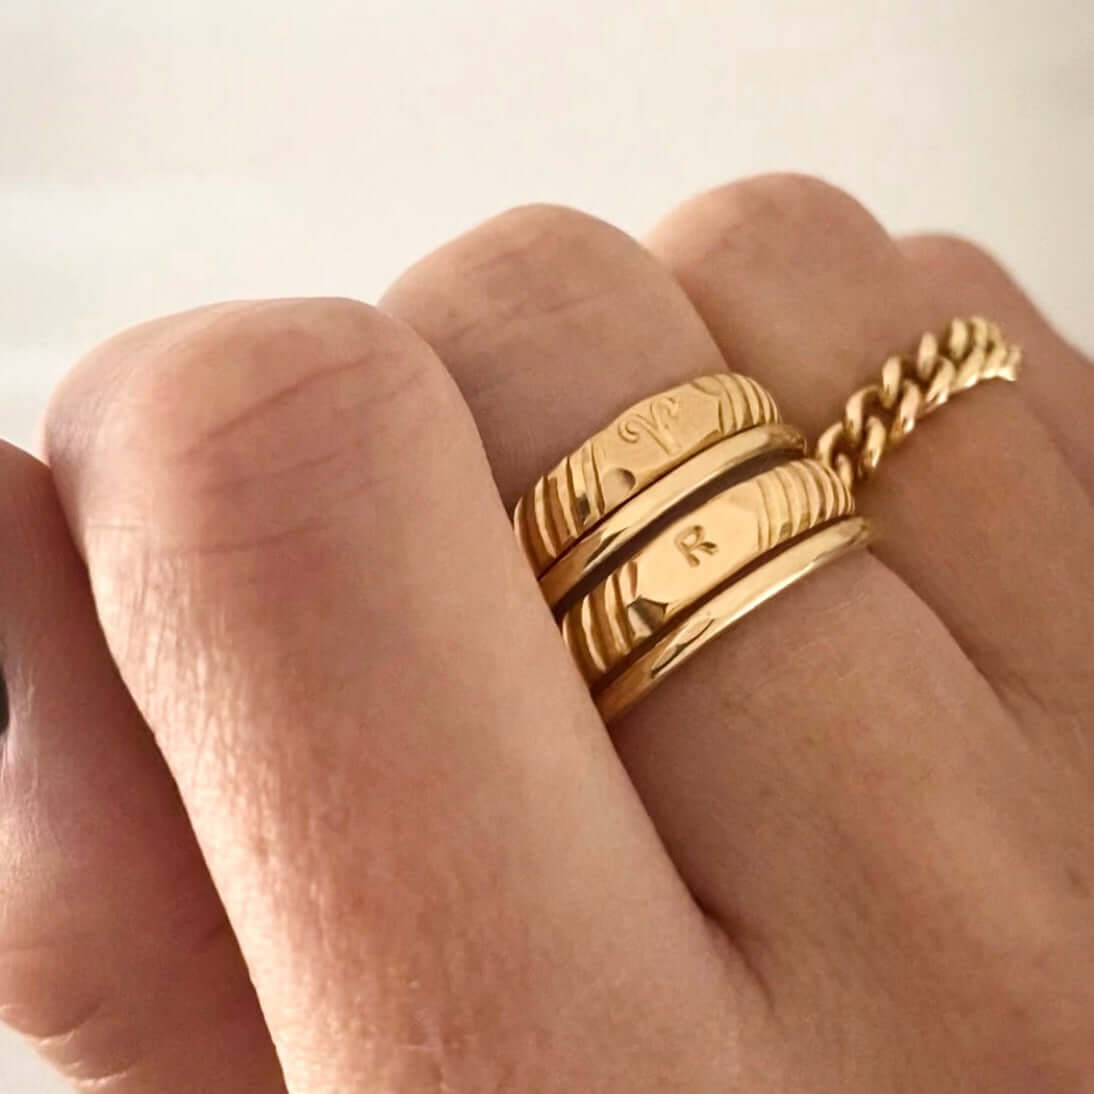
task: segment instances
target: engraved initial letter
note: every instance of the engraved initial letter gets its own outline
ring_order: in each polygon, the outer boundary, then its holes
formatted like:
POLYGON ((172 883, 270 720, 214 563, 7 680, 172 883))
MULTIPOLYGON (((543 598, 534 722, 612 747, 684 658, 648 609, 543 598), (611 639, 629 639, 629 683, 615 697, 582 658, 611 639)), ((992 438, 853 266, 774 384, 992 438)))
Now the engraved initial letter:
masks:
POLYGON ((668 418, 677 418, 679 411, 679 403, 675 397, 663 394, 650 402, 647 415, 637 411, 626 418, 619 424, 619 432, 623 439, 631 444, 640 441, 641 431, 645 431, 667 454, 672 454, 679 450, 680 445, 673 433, 668 418))
POLYGON ((717 544, 705 539, 705 531, 701 526, 695 525, 678 534, 675 539, 676 545, 690 565, 694 567, 700 565, 699 551, 712 556, 718 552, 717 544))

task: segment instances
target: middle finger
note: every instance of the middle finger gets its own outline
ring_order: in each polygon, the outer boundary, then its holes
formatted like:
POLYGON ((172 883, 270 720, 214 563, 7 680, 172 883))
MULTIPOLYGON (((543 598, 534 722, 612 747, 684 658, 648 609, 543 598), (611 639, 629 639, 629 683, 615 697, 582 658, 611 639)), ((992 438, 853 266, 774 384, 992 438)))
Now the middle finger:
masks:
MULTIPOLYGON (((939 812, 957 814, 967 800, 988 792, 1007 807, 960 826, 960 840, 984 861, 998 861, 998 847, 1020 847, 988 886, 976 914, 995 923, 1030 879, 1044 825, 1029 819, 1032 790, 1012 787, 1008 772, 1027 745, 939 622, 911 591, 873 558, 862 556, 828 570, 750 618, 680 671, 618 724, 615 743, 666 845, 699 902, 728 928, 778 1001, 788 982, 815 1013, 845 1014, 851 992, 866 992, 862 1022, 878 1021, 873 960, 863 945, 838 969, 814 955, 824 930, 886 930, 897 937, 923 908, 924 881, 952 860, 958 832, 944 833, 929 854, 920 854, 918 834, 939 812), (864 879, 890 874, 895 860, 906 866, 889 901, 865 911, 864 892, 839 880, 847 854, 860 859, 864 879), (1024 823, 1034 838, 1000 838, 1000 825, 1017 830, 1024 823), (923 731, 909 740, 910 711, 923 731), (856 712, 854 732, 847 732, 846 711, 856 712)), ((626 406, 682 380, 726 366, 701 319, 670 274, 633 240, 597 221, 563 209, 533 208, 509 213, 447 246, 406 273, 387 294, 383 306, 417 329, 450 367, 476 419, 501 494, 509 508, 534 479, 626 406)), ((950 988, 924 974, 905 978, 926 1015, 950 988)), ((931 899, 939 905, 968 881, 953 874, 931 899)), ((822 1020, 808 1019, 821 1044, 838 1043, 822 1020)), ((911 1031, 919 1051, 927 1033, 911 1031)))

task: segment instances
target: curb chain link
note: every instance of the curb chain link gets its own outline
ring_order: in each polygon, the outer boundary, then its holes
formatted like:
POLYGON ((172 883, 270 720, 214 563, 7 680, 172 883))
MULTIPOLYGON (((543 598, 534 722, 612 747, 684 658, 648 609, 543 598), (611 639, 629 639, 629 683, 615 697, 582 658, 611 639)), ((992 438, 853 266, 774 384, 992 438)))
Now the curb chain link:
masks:
POLYGON ((836 472, 849 489, 874 473, 886 450, 902 442, 921 419, 941 407, 954 395, 990 379, 1018 380, 1022 357, 1021 347, 1007 342, 997 324, 980 317, 953 319, 941 338, 930 332, 923 334, 913 356, 890 356, 882 366, 881 381, 857 389, 845 403, 842 419, 823 431, 816 445, 816 458, 836 472))

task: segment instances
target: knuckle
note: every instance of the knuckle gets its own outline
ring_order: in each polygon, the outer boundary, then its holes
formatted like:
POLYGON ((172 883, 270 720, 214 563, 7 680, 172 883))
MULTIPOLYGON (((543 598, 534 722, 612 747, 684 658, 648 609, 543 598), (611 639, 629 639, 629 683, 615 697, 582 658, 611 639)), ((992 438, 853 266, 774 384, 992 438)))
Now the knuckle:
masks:
POLYGON ((481 226, 485 238, 508 243, 516 253, 529 253, 533 258, 545 250, 586 245, 604 238, 614 238, 620 233, 605 222, 591 215, 569 207, 548 203, 531 203, 516 206, 497 215, 481 226))
POLYGON ((779 224, 823 224, 832 228, 847 229, 871 235, 885 235, 875 219, 860 202, 845 191, 817 177, 791 173, 779 173, 759 176, 729 186, 730 198, 742 207, 745 212, 754 218, 779 224))
POLYGON ((683 217, 688 236, 701 243, 706 254, 713 250, 753 250, 783 255, 791 250, 805 261, 838 247, 845 255, 888 248, 891 242, 885 230, 863 205, 842 189, 814 176, 791 173, 775 173, 734 181, 698 195, 685 204, 671 220, 683 217))
POLYGON ((309 524, 347 495, 393 475, 401 450, 421 427, 456 406, 454 390, 441 362, 408 328, 354 300, 328 298, 263 302, 217 312, 173 338, 154 339, 115 361, 109 344, 98 352, 77 388, 110 405, 94 424, 87 459, 98 473, 118 485, 113 518, 155 528, 174 547, 193 548, 276 536, 309 524), (117 511, 126 502, 134 512, 117 511))
POLYGON ((543 316, 556 314, 613 291, 633 265, 627 262, 639 248, 625 233, 590 215, 556 204, 521 205, 495 216, 413 266, 396 281, 385 296, 384 306, 407 317, 432 340, 450 347, 466 338, 478 339, 486 323, 495 334, 543 316), (452 299, 448 288, 456 281, 462 286, 459 301, 452 299))

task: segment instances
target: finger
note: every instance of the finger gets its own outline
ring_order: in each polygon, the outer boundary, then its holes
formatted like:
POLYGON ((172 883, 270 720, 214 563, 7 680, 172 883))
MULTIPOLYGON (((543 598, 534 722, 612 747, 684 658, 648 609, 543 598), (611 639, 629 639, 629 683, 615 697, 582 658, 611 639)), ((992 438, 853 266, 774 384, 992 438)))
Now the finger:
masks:
POLYGON ((504 503, 510 510, 520 494, 549 466, 582 443, 591 430, 642 394, 689 380, 697 374, 725 369, 717 347, 675 282, 630 237, 581 214, 549 206, 529 206, 495 218, 423 260, 400 278, 385 295, 381 308, 407 321, 440 351, 471 408, 504 503), (588 352, 594 334, 602 342, 602 352, 588 352))
MULTIPOLYGON (((1032 732, 1086 754, 1084 727, 1094 725, 1094 671, 1086 654, 1084 635, 1094 632, 1094 594, 1085 577, 1094 540, 1094 506, 1050 433, 1023 394, 1019 385, 986 384, 930 418, 900 452, 887 456, 876 483, 859 492, 863 509, 878 517, 883 534, 875 551, 932 607, 1005 703, 1032 732), (1023 620, 1023 627, 1006 626, 1007 617, 1023 620)), ((872 381, 885 357, 915 344, 921 330, 940 329, 969 296, 929 282, 859 205, 843 194, 808 180, 774 178, 741 183, 696 199, 671 216, 656 232, 653 245, 675 271, 729 359, 778 391, 787 418, 815 435, 841 414, 841 403, 857 386, 872 381)), ((1076 364, 1030 357, 1026 372, 1056 373, 1063 400, 1090 408, 1090 388, 1076 364)), ((1016 293, 976 299, 1007 330, 1030 331, 1030 316, 1015 309, 1016 293)), ((1092 412, 1085 409, 1060 425, 1070 428, 1092 412)), ((1044 376, 1033 385, 1043 405, 1044 376)), ((1073 430, 1071 448, 1084 443, 1073 430)), ((1048 348, 1043 336, 1031 349, 1048 348)))
POLYGON ((243 963, 166 769, 114 669, 96 623, 85 574, 73 547, 47 469, 24 453, 0 445, 0 659, 7 686, 0 772, 0 1013, 76 1086, 124 1094, 195 1091, 270 1094, 283 1090, 279 1068, 243 963))
POLYGON ((350 300, 272 302, 176 317, 91 357, 62 388, 48 427, 51 457, 72 526, 87 558, 98 608, 111 648, 175 776, 256 983, 292 1091, 419 1089, 623 1090, 636 1052, 669 1089, 707 1089, 729 1064, 738 1001, 711 933, 683 890, 622 773, 519 556, 465 406, 439 361, 411 331, 350 300))
POLYGON ((927 291, 935 301, 934 310, 941 315, 948 306, 959 314, 1005 314, 1007 334, 1023 346, 1029 365, 1022 376, 1022 393, 1090 495, 1094 493, 1094 366, 1052 328, 1011 277, 992 257, 973 244, 955 237, 923 235, 897 241, 902 252, 918 272, 927 291))
MULTIPOLYGON (((746 620, 735 634, 709 647, 616 726, 615 743, 681 873, 703 906, 726 927, 766 988, 796 1053, 769 1072, 809 1090, 846 1075, 837 1046, 858 1043, 856 1089, 881 1089, 890 1052, 902 1054, 904 1080, 948 1038, 946 1027, 970 990, 908 955, 931 953, 931 924, 956 922, 947 902, 991 937, 1033 869, 1021 831, 1037 791, 1014 789, 1007 765, 1026 745, 929 611, 875 560, 865 556, 830 570, 746 620), (986 887, 984 919, 958 898, 969 876, 948 878, 944 867, 964 845, 989 858, 1007 847, 1007 868, 986 887), (957 816, 975 786, 1013 807, 1009 813, 976 816, 916 859, 916 835, 934 828, 936 814, 957 816), (865 880, 848 881, 847 859, 865 880), (987 751, 979 732, 1002 740, 987 751), (1019 851, 1002 832, 1013 823, 1019 851), (939 870, 945 885, 926 885, 939 870)), ((511 504, 536 476, 628 404, 714 364, 708 332, 673 280, 638 244, 602 223, 569 211, 536 207, 507 214, 441 249, 400 278, 381 305, 417 327, 449 365, 475 416, 504 499, 511 504)))

